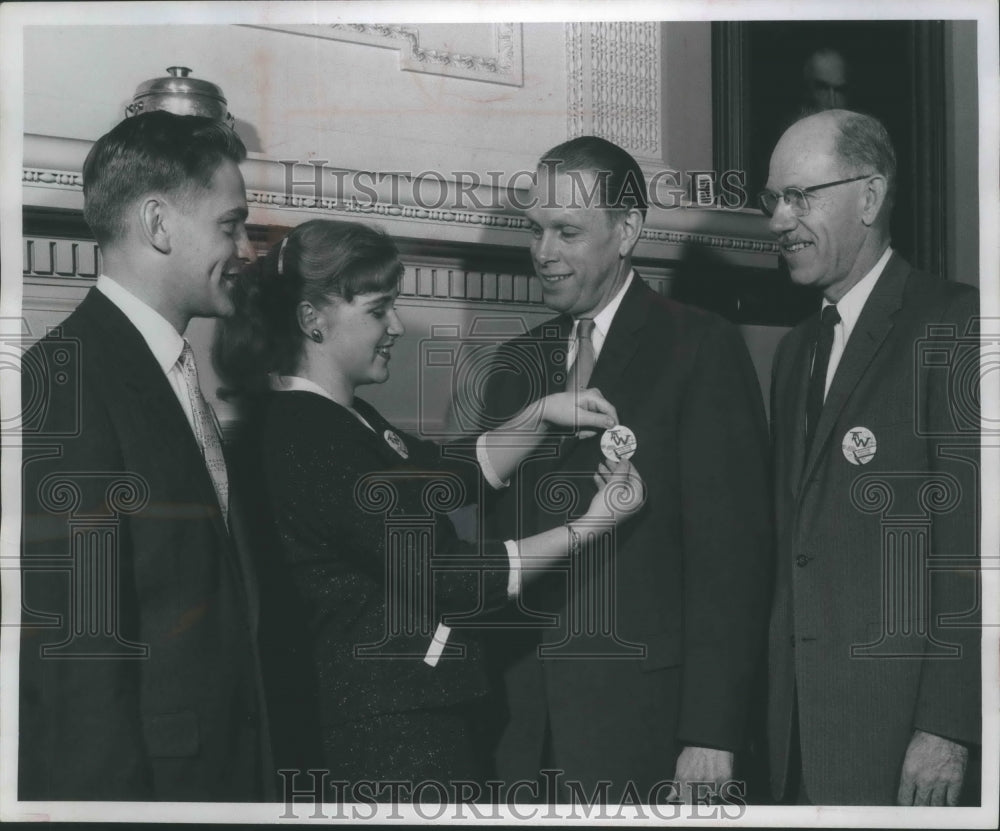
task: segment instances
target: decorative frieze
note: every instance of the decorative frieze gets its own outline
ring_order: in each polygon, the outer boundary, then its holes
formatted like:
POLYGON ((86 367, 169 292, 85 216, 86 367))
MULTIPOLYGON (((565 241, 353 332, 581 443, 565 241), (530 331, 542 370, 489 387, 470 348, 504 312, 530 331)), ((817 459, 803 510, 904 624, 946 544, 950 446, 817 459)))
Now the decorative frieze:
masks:
POLYGON ((638 161, 650 164, 662 164, 660 22, 591 22, 566 24, 567 86, 567 133, 570 138, 586 134, 594 134, 615 142, 630 151, 638 161))
POLYGON ((253 27, 324 39, 362 44, 394 49, 399 52, 399 65, 401 70, 425 73, 512 86, 521 86, 523 82, 523 63, 521 23, 470 24, 490 27, 492 31, 492 54, 481 54, 428 48, 421 43, 420 26, 412 25, 362 24, 361 23, 321 25, 259 25, 253 27))

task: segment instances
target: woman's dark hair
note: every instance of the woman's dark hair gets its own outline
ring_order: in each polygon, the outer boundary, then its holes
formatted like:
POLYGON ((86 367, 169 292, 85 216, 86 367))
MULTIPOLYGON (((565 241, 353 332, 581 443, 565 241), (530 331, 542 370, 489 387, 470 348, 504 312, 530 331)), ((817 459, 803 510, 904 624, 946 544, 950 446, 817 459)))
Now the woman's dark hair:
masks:
POLYGON ((337 297, 349 302, 358 294, 390 291, 396 287, 403 273, 396 246, 385 232, 360 224, 320 220, 311 220, 297 227, 247 270, 234 287, 232 295, 236 310, 234 315, 221 321, 217 329, 213 353, 216 369, 226 385, 228 394, 260 392, 268 387, 268 373, 293 374, 301 357, 305 335, 300 329, 297 313, 299 303, 306 301, 319 308, 337 297))

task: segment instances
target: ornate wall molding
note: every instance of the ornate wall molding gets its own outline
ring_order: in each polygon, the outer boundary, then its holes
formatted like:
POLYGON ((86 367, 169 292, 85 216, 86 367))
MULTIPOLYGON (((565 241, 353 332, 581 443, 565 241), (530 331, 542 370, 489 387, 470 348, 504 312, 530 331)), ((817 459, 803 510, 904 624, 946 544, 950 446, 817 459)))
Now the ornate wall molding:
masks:
POLYGON ((661 30, 659 22, 591 22, 566 24, 567 84, 567 133, 570 138, 585 134, 599 135, 627 148, 641 163, 662 164, 661 87, 661 30))
POLYGON ((486 55, 431 49, 422 46, 419 27, 414 25, 360 24, 298 25, 259 25, 249 27, 272 30, 312 37, 396 49, 399 53, 400 70, 425 73, 512 86, 523 86, 523 57, 521 23, 516 23, 471 24, 492 26, 493 53, 486 55))

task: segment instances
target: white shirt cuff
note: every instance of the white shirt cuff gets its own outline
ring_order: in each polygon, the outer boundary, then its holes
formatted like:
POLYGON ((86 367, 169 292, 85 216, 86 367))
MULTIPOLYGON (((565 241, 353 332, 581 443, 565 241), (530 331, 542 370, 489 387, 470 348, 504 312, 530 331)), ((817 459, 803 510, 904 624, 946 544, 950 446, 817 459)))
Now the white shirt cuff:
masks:
POLYGON ((450 633, 450 628, 442 623, 439 623, 433 636, 432 641, 424 657, 424 663, 432 667, 436 666, 447 643, 447 640, 450 633))
POLYGON ((521 590, 521 559, 517 542, 512 540, 509 540, 504 542, 508 555, 510 568, 507 586, 507 594, 509 599, 514 600, 519 597, 521 590))
POLYGON ((509 486, 509 481, 501 480, 492 465, 485 447, 485 432, 478 437, 476 445, 476 450, 477 460, 481 469, 483 476, 487 482, 493 489, 497 490, 505 488, 509 486))

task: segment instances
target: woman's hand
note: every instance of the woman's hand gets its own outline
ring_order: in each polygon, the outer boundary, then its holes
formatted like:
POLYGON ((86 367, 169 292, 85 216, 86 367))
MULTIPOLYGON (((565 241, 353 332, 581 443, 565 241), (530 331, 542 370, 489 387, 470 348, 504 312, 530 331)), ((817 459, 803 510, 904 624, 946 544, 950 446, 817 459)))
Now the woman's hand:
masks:
POLYGON ((584 519, 591 521, 617 525, 635 514, 642 508, 645 501, 645 485, 638 472, 628 459, 613 461, 603 460, 594 476, 594 480, 598 487, 598 492, 593 498, 584 519))
POLYGON ((553 393, 541 399, 541 418, 548 425, 572 428, 582 438, 593 436, 600 430, 610 428, 618 423, 617 413, 614 406, 595 387, 584 390, 553 393))

